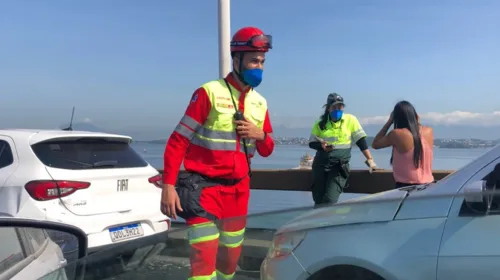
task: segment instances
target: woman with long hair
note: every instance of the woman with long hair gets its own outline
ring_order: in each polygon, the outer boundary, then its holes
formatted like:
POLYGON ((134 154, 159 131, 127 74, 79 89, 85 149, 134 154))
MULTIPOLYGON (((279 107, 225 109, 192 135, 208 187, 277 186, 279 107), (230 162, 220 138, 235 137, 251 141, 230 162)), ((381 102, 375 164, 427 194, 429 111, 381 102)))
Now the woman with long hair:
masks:
POLYGON ((388 147, 392 147, 392 154, 390 162, 393 167, 393 176, 396 183, 396 188, 413 185, 432 183, 434 180, 432 171, 433 151, 434 136, 432 128, 420 124, 418 115, 413 105, 407 101, 401 101, 396 104, 388 120, 374 139, 372 145, 373 149, 380 149, 388 147), (393 130, 388 133, 388 131, 393 124, 393 130))
POLYGON ((355 143, 362 152, 366 159, 365 164, 370 168, 370 172, 376 168, 376 164, 373 160, 366 141, 366 134, 355 116, 350 114, 344 113, 344 99, 336 93, 333 93, 328 96, 323 115, 320 118, 313 126, 309 142, 309 147, 317 151, 312 164, 313 178, 312 194, 315 206, 325 205, 336 203, 347 184, 348 179, 350 172, 351 146, 355 143))

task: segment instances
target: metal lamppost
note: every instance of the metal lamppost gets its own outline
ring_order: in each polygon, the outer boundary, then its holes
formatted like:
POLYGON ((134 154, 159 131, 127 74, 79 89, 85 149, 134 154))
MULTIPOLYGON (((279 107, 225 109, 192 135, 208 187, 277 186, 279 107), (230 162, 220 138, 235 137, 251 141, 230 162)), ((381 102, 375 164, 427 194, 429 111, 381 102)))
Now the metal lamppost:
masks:
POLYGON ((231 38, 230 29, 230 0, 218 0, 218 30, 219 52, 219 74, 220 78, 224 78, 228 75, 231 70, 230 42, 230 36, 231 38))

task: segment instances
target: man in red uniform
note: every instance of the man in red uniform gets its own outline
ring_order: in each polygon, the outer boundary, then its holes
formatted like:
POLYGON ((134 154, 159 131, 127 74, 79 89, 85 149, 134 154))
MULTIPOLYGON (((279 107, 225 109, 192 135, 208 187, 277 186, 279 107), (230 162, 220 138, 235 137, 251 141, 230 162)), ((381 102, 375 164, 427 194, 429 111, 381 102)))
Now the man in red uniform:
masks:
POLYGON ((250 177, 250 160, 256 150, 262 157, 268 157, 273 152, 274 144, 266 99, 254 90, 261 82, 266 53, 272 46, 272 37, 263 33, 260 29, 253 27, 244 27, 235 33, 231 42, 231 54, 233 62, 233 71, 223 79, 208 82, 195 91, 184 115, 169 139, 165 148, 164 163, 163 188, 161 202, 161 211, 166 215, 175 219, 178 215, 186 220, 188 227, 188 238, 192 249, 190 259, 192 280, 219 279, 233 279, 241 251, 248 210, 250 177), (178 176, 183 159, 186 173, 178 176))

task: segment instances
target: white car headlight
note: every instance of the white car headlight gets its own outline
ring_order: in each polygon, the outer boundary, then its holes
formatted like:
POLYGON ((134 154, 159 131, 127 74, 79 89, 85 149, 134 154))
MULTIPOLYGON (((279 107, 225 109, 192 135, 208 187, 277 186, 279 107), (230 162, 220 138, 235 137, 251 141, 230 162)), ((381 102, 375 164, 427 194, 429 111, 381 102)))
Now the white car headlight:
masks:
POLYGON ((301 243, 305 239, 307 232, 305 231, 296 231, 292 232, 285 232, 274 236, 271 247, 268 252, 268 258, 274 258, 286 256, 292 253, 301 243))

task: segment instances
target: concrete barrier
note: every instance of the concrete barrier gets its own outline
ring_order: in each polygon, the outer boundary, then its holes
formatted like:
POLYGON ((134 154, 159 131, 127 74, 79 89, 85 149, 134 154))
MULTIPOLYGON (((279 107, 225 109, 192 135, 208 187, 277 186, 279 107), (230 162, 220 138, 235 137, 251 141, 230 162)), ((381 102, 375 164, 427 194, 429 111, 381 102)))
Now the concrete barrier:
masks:
MULTIPOLYGON (((309 191, 312 184, 312 175, 311 170, 303 169, 285 169, 281 170, 252 170, 253 174, 251 180, 251 189, 268 190, 299 191, 309 191)), ((370 174, 367 170, 352 170, 349 179, 349 187, 345 189, 345 193, 366 193, 370 194, 385 191, 394 188, 395 182, 392 175, 392 170, 377 170, 370 174)), ((435 180, 439 180, 455 171, 449 170, 434 170, 433 173, 435 180)), ((163 174, 163 170, 159 169, 159 172, 163 174)))

